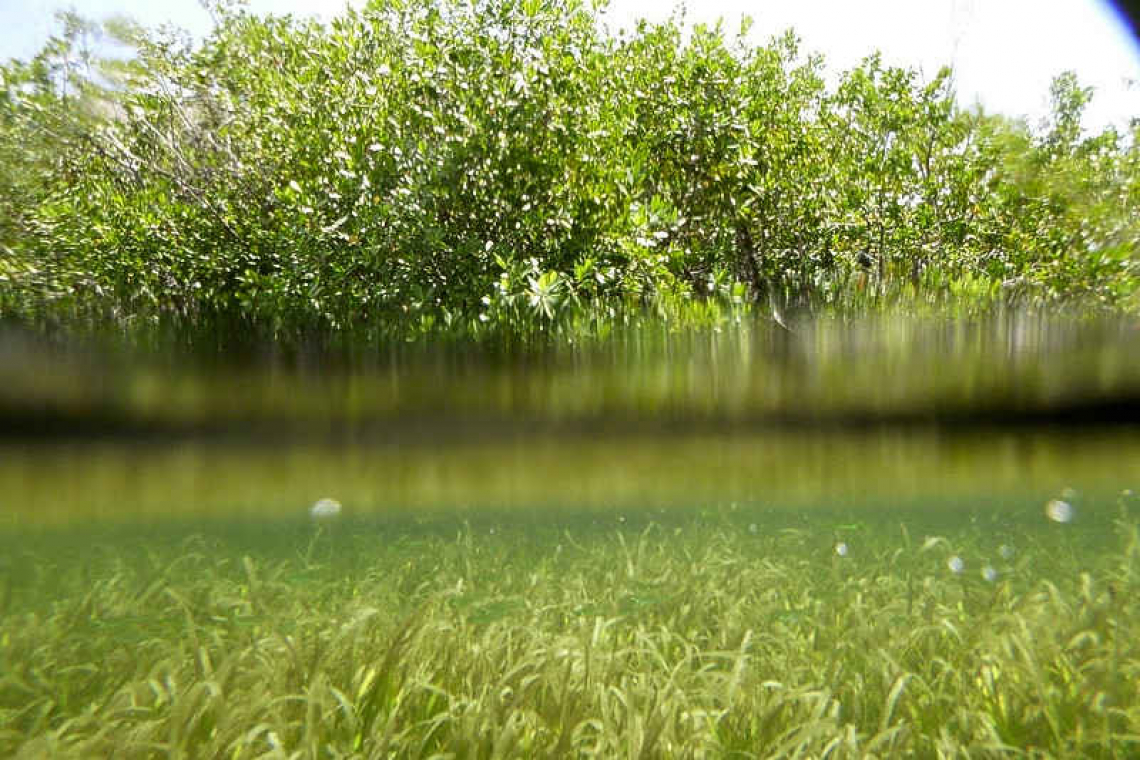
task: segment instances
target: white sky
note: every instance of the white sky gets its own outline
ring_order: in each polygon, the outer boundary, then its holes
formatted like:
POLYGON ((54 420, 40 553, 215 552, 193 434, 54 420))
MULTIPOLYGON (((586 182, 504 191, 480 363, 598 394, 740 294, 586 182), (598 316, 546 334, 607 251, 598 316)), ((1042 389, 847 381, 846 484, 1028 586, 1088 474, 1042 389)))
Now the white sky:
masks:
MULTIPOLYGON (((1132 116, 1140 117, 1140 84, 1127 84, 1140 79, 1140 49, 1105 0, 689 0, 688 20, 710 23, 723 16, 727 33, 736 33, 742 13, 753 16, 753 39, 760 42, 792 26, 801 37, 804 51, 822 51, 833 74, 850 67, 875 49, 881 50, 888 64, 914 66, 930 76, 943 64, 954 64, 959 100, 967 105, 979 100, 988 110, 1028 117, 1034 125, 1048 110, 1048 84, 1054 75, 1068 69, 1075 70, 1083 84, 1095 87, 1096 95, 1086 115, 1086 125, 1097 130, 1110 122, 1124 127, 1132 116)), ((52 30, 52 13, 58 7, 73 7, 84 15, 97 18, 114 13, 127 13, 148 26, 170 22, 201 35, 209 29, 209 18, 194 0, 0 0, 0 59, 32 55, 52 30)), ((628 26, 634 18, 667 19, 673 0, 613 0, 606 16, 614 27, 628 26)), ((258 12, 313 14, 329 17, 343 7, 343 0, 252 0, 251 5, 258 12)))

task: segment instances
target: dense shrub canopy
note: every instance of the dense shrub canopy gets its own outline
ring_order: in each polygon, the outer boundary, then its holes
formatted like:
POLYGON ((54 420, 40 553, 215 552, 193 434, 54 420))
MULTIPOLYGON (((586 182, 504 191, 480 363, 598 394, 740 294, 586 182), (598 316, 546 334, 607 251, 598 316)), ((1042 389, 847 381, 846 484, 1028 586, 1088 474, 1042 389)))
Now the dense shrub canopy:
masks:
POLYGON ((0 93, 0 310, 36 323, 167 324, 190 333, 218 325, 252 327, 270 336, 359 331, 387 336, 525 334, 594 330, 617 315, 646 307, 683 320, 714 321, 732 309, 850 309, 899 302, 991 303, 1065 298, 1122 308, 1137 307, 1140 176, 1140 123, 1128 133, 1083 134, 1080 115, 1091 94, 1068 73, 1054 80, 1052 121, 1039 129, 956 106, 949 69, 924 82, 914 71, 887 67, 876 54, 828 88, 819 56, 804 56, 790 33, 759 47, 716 28, 642 24, 632 34, 614 37, 601 30, 596 12, 577 0, 376 0, 325 25, 286 17, 258 17, 219 3, 214 32, 198 45, 118 22, 105 29, 135 48, 130 60, 99 60, 86 42, 99 28, 68 15, 63 33, 32 61, 6 63, 0 93))

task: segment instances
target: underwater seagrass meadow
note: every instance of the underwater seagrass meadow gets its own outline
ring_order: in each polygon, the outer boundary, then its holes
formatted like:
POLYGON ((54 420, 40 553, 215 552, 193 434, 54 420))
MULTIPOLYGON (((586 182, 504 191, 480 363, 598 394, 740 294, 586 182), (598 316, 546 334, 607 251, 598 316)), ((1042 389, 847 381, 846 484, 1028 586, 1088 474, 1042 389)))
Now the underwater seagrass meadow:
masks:
POLYGON ((1091 496, 1062 492, 1054 500, 1002 499, 810 508, 731 503, 704 507, 575 511, 546 509, 387 514, 334 516, 73 527, 4 534, 0 635, 0 746, 8 757, 1129 757, 1137 753, 1139 507, 1131 492, 1091 496))
POLYGON ((841 514, 724 507, 686 513, 629 512, 613 515, 480 514, 464 519, 376 519, 326 526, 249 524, 191 531, 156 529, 44 535, 5 548, 3 642, 3 753, 26 757, 1131 757, 1137 751, 1137 567, 1140 539, 1127 496, 1089 506, 1092 525, 1049 523, 1036 503, 989 509, 841 514))

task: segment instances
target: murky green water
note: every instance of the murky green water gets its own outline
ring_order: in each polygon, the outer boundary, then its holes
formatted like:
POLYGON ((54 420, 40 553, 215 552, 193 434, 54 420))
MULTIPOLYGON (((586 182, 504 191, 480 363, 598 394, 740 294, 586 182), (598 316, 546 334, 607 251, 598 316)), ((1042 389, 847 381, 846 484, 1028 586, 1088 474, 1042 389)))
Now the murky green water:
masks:
POLYGON ((725 505, 875 508, 922 504, 962 505, 1049 497, 1068 487, 1089 494, 1112 494, 1133 486, 1140 469, 1140 331, 1127 322, 1071 322, 1030 315, 1008 315, 983 321, 883 320, 873 323, 736 326, 715 332, 678 334, 641 327, 604 345, 580 346, 523 357, 486 356, 474 349, 435 351, 362 349, 350 356, 305 355, 193 363, 174 354, 139 355, 111 347, 47 348, 11 334, 2 343, 0 370, 0 493, 7 527, 230 517, 284 519, 300 516, 320 497, 337 498, 348 516, 487 510, 584 510, 679 509, 725 505))
POLYGON ((646 434, 541 436, 455 443, 422 441, 405 445, 349 445, 117 442, 7 444, 0 448, 0 473, 7 526, 62 525, 94 519, 118 521, 229 517, 274 519, 300 517, 321 497, 337 498, 344 506, 345 516, 509 510, 613 511, 646 508, 680 509, 735 504, 750 506, 888 508, 927 503, 949 508, 1030 498, 1043 502, 1068 487, 1089 494, 1113 494, 1135 483, 1140 442, 1132 430, 1004 430, 944 432, 925 427, 905 430, 764 432, 729 435, 646 434))

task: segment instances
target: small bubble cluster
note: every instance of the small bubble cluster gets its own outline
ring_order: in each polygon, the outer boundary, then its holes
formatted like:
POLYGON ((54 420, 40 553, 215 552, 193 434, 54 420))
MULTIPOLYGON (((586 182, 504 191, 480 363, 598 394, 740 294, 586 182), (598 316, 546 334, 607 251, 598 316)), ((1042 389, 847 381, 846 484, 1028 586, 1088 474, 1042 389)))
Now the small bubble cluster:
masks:
POLYGON ((340 514, 342 510, 342 506, 339 501, 331 498, 322 498, 312 505, 309 511, 311 518, 320 520, 334 517, 340 514))
POLYGON ((1074 517, 1074 510, 1071 504, 1067 501, 1060 499, 1053 499, 1048 502, 1045 507, 1045 514, 1052 521, 1060 523, 1070 523, 1074 517))
POLYGON ((952 555, 947 561, 947 565, 951 572, 955 574, 959 574, 963 572, 965 564, 961 557, 957 555, 952 555))

